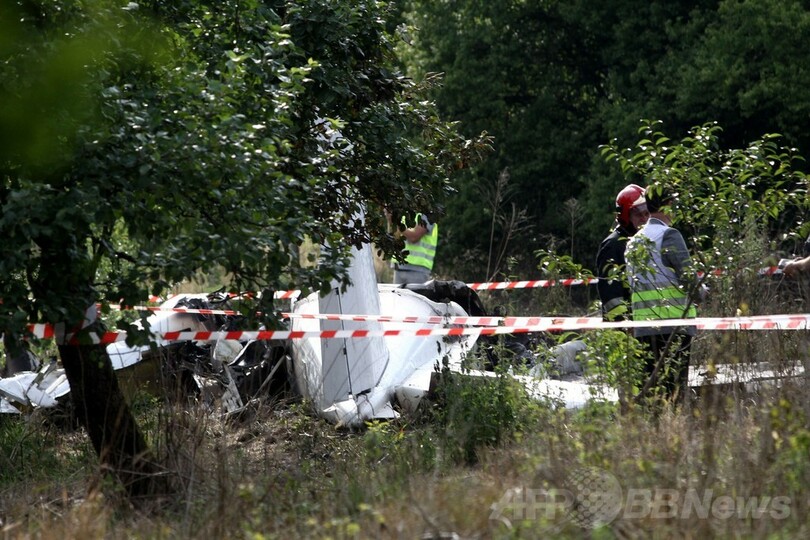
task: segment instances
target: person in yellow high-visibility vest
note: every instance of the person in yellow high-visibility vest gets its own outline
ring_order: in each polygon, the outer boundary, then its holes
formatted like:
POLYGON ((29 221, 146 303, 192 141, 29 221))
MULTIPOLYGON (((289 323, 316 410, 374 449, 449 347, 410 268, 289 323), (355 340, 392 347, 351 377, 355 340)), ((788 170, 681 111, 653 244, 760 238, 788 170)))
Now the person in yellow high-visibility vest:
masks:
MULTIPOLYGON (((415 217, 413 226, 405 229, 402 233, 405 239, 405 260, 394 260, 394 284, 424 283, 430 280, 435 258, 438 241, 439 225, 431 222, 425 214, 418 213, 415 217)), ((402 222, 407 225, 404 217, 402 222)))
POLYGON ((648 321, 650 326, 634 327, 634 335, 648 350, 650 354, 645 369, 648 379, 646 384, 647 392, 655 388, 662 397, 683 400, 688 389, 687 381, 692 339, 697 329, 692 325, 680 327, 656 326, 655 321, 670 319, 687 319, 696 317, 696 300, 701 300, 705 294, 692 267, 692 260, 682 234, 671 226, 672 220, 668 209, 676 197, 660 187, 648 187, 645 192, 646 205, 649 212, 649 219, 627 243, 625 254, 631 294, 633 321, 648 321))

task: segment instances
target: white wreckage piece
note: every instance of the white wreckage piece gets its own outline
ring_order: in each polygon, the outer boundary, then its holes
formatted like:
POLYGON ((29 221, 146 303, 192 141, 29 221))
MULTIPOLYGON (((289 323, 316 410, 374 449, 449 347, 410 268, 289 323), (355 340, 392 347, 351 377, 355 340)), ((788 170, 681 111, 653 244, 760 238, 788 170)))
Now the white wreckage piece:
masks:
MULTIPOLYGON (((43 365, 36 371, 21 371, 12 376, 0 379, 0 414, 17 414, 31 409, 55 407, 67 398, 70 388, 63 368, 55 360, 43 365)), ((179 294, 159 305, 161 309, 147 318, 151 330, 158 335, 168 332, 187 331, 200 332, 217 330, 217 321, 213 317, 171 310, 180 307, 210 307, 209 301, 216 295, 202 294, 179 294), (195 306, 195 302, 203 304, 195 306)), ((210 350, 209 370, 191 370, 218 374, 218 382, 222 389, 219 393, 224 406, 228 411, 241 407, 242 403, 234 383, 230 376, 232 372, 223 366, 240 361, 240 355, 249 350, 245 343, 229 340, 221 340, 214 343, 210 350), (210 365, 217 366, 211 370, 210 365)), ((160 354, 176 343, 157 338, 150 345, 130 346, 121 341, 107 345, 106 350, 115 371, 131 369, 153 353, 160 354)), ((205 385, 202 375, 192 371, 191 376, 201 390, 205 385)), ((135 326, 142 328, 141 322, 137 321, 135 326)))
MULTIPOLYGON (((172 310, 186 305, 188 300, 194 300, 207 301, 210 296, 206 294, 179 294, 160 304, 159 310, 150 315, 147 319, 150 329, 154 334, 159 335, 175 331, 184 331, 199 332, 215 330, 212 317, 201 317, 194 313, 186 313, 172 310)), ((158 338, 150 344, 132 347, 120 341, 109 344, 106 349, 115 370, 125 369, 134 365, 142 360, 144 355, 152 350, 152 346, 159 348, 170 346, 171 342, 158 338)), ((144 328, 139 320, 134 324, 139 328, 144 328)))
MULTIPOLYGON (((192 381, 188 383, 208 401, 219 398, 225 411, 230 412, 240 409, 244 405, 234 380, 235 374, 231 366, 241 361, 240 355, 249 351, 251 342, 234 340, 218 340, 214 342, 188 342, 194 351, 177 351, 172 359, 179 365, 170 366, 176 375, 184 369, 192 381)), ((211 301, 221 304, 227 300, 227 295, 198 293, 176 295, 159 305, 161 309, 147 318, 150 331, 159 336, 169 332, 206 332, 219 330, 224 316, 203 315, 172 310, 185 307, 211 309, 211 301)), ((115 370, 123 370, 143 361, 144 357, 156 351, 164 350, 179 343, 157 338, 149 344, 131 347, 124 342, 116 342, 108 345, 106 349, 115 370)), ((135 325, 142 329, 141 321, 136 321, 135 325)))
POLYGON ((36 407, 55 407, 60 399, 69 394, 70 388, 64 370, 57 366, 57 362, 53 361, 40 367, 39 371, 22 371, 10 377, 0 378, 0 414, 19 414, 22 409, 28 409, 36 407))
MULTIPOLYGON (((401 335, 376 338, 344 339, 307 338, 293 341, 292 352, 294 383, 300 394, 312 401, 321 416, 339 425, 358 426, 371 419, 398 417, 396 406, 404 412, 415 412, 422 398, 429 392, 432 376, 440 366, 470 376, 492 377, 495 372, 462 370, 462 361, 476 346, 477 336, 422 336, 401 335)), ((319 298, 316 293, 293 304, 293 314, 340 313, 389 316, 393 318, 443 316, 470 316, 457 302, 437 302, 409 289, 377 284, 370 250, 367 246, 355 252, 350 272, 351 286, 342 291, 336 287, 325 297, 319 298)), ((515 376, 533 397, 551 400, 568 408, 581 408, 591 399, 617 401, 616 390, 591 384, 581 377, 576 380, 557 380, 527 376, 515 376)), ((292 329, 309 331, 366 329, 413 330, 419 325, 415 323, 334 321, 293 318, 292 329)), ((551 356, 560 358, 558 365, 573 374, 582 371, 575 358, 580 346, 565 344, 551 350, 551 356)))
MULTIPOLYGON (((296 386, 301 395, 311 400, 321 416, 338 425, 358 426, 369 420, 399 417, 397 410, 413 414, 429 391, 433 374, 441 367, 472 377, 496 377, 493 371, 462 369, 463 360, 477 345, 477 336, 419 336, 405 335, 381 338, 385 349, 368 342, 369 338, 355 339, 325 339, 313 338, 294 340, 292 356, 296 386)), ((564 379, 539 378, 540 370, 533 370, 537 375, 513 375, 514 379, 523 384, 530 396, 572 409, 581 408, 590 400, 617 401, 616 390, 592 384, 579 375, 581 368, 573 358, 580 349, 581 342, 571 342, 551 349, 551 357, 561 359, 558 364, 564 379)), ((438 316, 465 317, 469 314, 455 302, 435 302, 411 290, 380 285, 378 289, 380 312, 375 314, 397 318, 438 316)), ((370 326, 368 322, 342 321, 341 329, 413 330, 421 325, 413 323, 380 322, 370 326)), ((335 326, 325 326, 326 321, 299 318, 293 320, 293 329, 306 331, 333 330, 335 326)), ((318 313, 319 298, 314 295, 295 304, 293 312, 303 314, 318 313)), ((436 327, 424 323, 425 328, 436 327)))

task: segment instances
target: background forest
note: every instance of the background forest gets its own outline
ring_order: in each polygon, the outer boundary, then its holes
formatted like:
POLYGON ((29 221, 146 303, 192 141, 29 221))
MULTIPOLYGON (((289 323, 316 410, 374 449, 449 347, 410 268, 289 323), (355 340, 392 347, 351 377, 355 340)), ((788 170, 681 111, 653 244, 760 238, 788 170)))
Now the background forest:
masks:
MULTIPOLYGON (((536 273, 533 251, 543 249, 572 255, 577 262, 591 269, 598 244, 611 228, 614 195, 627 181, 618 168, 605 162, 598 148, 607 143, 627 148, 638 140, 641 119, 662 121, 661 131, 673 139, 684 138, 691 127, 715 121, 720 127, 718 146, 738 149, 770 133, 783 135, 780 144, 798 149, 798 156, 810 156, 810 134, 806 128, 810 110, 810 74, 805 57, 810 36, 810 3, 798 0, 586 1, 457 0, 405 2, 401 58, 416 78, 431 72, 443 73, 443 84, 433 92, 440 111, 448 119, 457 120, 463 133, 486 131, 494 138, 494 152, 485 161, 457 175, 457 194, 447 199, 438 271, 455 278, 475 281, 511 274, 530 280, 536 273)), ((771 237, 801 229, 801 218, 779 224, 771 237)), ((785 255, 798 249, 794 237, 774 248, 785 255)), ((637 177, 636 182, 646 186, 648 179, 637 177)))

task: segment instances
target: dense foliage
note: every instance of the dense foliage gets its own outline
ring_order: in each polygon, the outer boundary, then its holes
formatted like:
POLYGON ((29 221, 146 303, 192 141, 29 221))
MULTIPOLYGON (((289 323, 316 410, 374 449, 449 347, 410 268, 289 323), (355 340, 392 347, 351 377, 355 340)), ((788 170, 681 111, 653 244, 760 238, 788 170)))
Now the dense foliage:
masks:
MULTIPOLYGON (((615 195, 628 179, 604 162, 597 147, 611 142, 622 148, 634 144, 641 119, 662 120, 664 133, 683 138, 693 127, 716 121, 723 129, 716 137, 721 148, 744 148, 774 132, 782 135, 782 145, 796 148, 798 155, 810 156, 810 141, 805 126, 810 100, 807 91, 810 74, 804 67, 804 45, 810 37, 810 6, 799 0, 694 0, 686 2, 619 0, 600 2, 559 0, 482 2, 474 0, 444 2, 408 1, 413 47, 406 49, 407 64, 417 73, 444 72, 445 83, 435 94, 441 111, 471 131, 486 130, 495 137, 495 156, 463 176, 443 227, 447 238, 439 258, 442 272, 475 280, 481 279, 481 262, 490 250, 488 235, 480 234, 496 223, 495 245, 504 242, 510 230, 491 212, 493 191, 504 171, 509 173, 512 203, 525 212, 524 228, 510 238, 509 255, 524 263, 515 269, 524 280, 534 269, 533 250, 559 248, 582 264, 591 266, 598 243, 609 231, 615 195)), ((799 223, 783 223, 779 233, 795 232, 799 223)), ((790 241, 777 247, 787 254, 796 246, 790 241)), ((509 274, 506 256, 499 270, 509 274)), ((633 178, 646 185, 646 177, 633 178)))
MULTIPOLYGON (((485 139, 465 140, 438 118, 422 87, 398 73, 385 18, 385 4, 377 1, 143 1, 90 0, 86 2, 23 0, 2 3, 0 18, 0 235, 4 238, 0 260, 0 328, 9 343, 26 332, 27 323, 46 322, 73 329, 97 303, 135 305, 214 265, 223 269, 233 292, 261 291, 266 323, 273 323, 272 292, 280 288, 327 289, 337 280, 345 281, 351 247, 373 240, 388 254, 404 245, 386 227, 383 205, 395 218, 417 211, 440 214, 443 196, 450 190, 448 175, 487 148, 485 139), (299 246, 307 239, 322 247, 319 260, 299 264, 299 246)), ((59 353, 70 385, 73 404, 104 464, 114 472, 133 496, 165 490, 151 481, 158 476, 143 438, 121 394, 103 345, 72 345, 58 337, 59 353)), ((96 322, 77 336, 83 344, 87 333, 104 329, 96 322)))
POLYGON ((753 141, 744 148, 725 149, 721 145, 722 130, 715 122, 696 127, 679 141, 671 140, 661 129, 660 122, 645 123, 639 131, 639 139, 633 148, 619 148, 614 145, 604 145, 600 152, 610 162, 616 162, 626 179, 643 178, 655 189, 665 190, 677 197, 670 207, 675 226, 686 231, 696 245, 699 270, 709 273, 713 270, 734 271, 756 262, 745 257, 752 255, 760 257, 763 263, 768 250, 777 251, 780 240, 798 243, 805 239, 800 236, 778 238, 779 231, 798 230, 803 223, 800 218, 807 205, 808 178, 799 168, 805 164, 794 148, 782 147, 780 137, 772 135, 753 141), (760 241, 758 253, 746 253, 742 246, 751 238, 760 241), (775 239, 770 245, 768 239, 775 239))
POLYGON ((396 247, 392 236, 385 232, 382 204, 396 214, 418 209, 441 212, 441 198, 449 189, 448 174, 483 146, 461 139, 450 125, 440 122, 419 86, 396 71, 392 45, 384 23, 385 7, 382 2, 207 2, 203 1, 122 3, 100 0, 86 3, 22 1, 4 4, 0 104, 2 181, 0 231, 4 239, 0 267, 1 327, 19 332, 24 322, 72 320, 96 299, 133 305, 210 265, 222 265, 237 290, 269 290, 299 286, 318 290, 343 274, 349 247, 374 238, 388 252, 396 247), (320 265, 298 265, 298 247, 306 237, 332 249, 322 251, 320 265))

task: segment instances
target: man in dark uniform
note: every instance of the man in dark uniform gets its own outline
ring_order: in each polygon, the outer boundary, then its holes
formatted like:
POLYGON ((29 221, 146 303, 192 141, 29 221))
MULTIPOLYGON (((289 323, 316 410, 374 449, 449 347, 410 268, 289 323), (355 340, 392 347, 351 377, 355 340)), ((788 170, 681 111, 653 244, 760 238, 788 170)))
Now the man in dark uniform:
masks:
POLYGON ((616 321, 629 319, 630 305, 630 290, 627 280, 623 275, 625 267, 625 249, 627 242, 647 220, 649 216, 644 195, 644 188, 634 184, 630 184, 620 191, 616 198, 616 222, 614 230, 601 243, 596 260, 597 275, 598 279, 597 288, 601 303, 603 320, 616 321))

